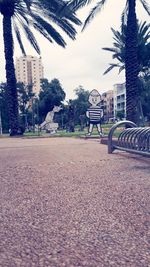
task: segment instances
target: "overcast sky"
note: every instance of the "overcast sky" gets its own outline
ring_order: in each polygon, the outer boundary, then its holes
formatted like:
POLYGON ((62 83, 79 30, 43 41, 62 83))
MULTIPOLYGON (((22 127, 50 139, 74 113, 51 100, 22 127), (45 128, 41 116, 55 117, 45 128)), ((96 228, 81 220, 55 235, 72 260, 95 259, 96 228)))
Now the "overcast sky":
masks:
MULTIPOLYGON (((112 27, 117 30, 119 30, 121 13, 124 7, 125 1, 113 0, 109 0, 102 11, 81 34, 80 29, 75 41, 69 40, 67 36, 65 39, 67 43, 67 47, 64 49, 55 44, 51 44, 46 40, 37 35, 41 50, 42 61, 44 66, 44 76, 50 80, 54 78, 58 78, 62 85, 66 94, 66 99, 74 98, 74 89, 81 85, 87 90, 98 89, 100 93, 112 89, 114 84, 124 82, 124 73, 119 74, 117 69, 112 71, 106 75, 102 74, 107 69, 109 63, 114 62, 111 57, 111 53, 102 50, 102 47, 112 47, 112 33, 110 28, 112 27)), ((0 45, 0 81, 5 81, 5 67, 3 53, 3 47, 0 45)), ((150 22, 150 20, 140 3, 139 5, 137 0, 137 16, 140 20, 150 22)), ((89 8, 85 8, 80 11, 79 16, 83 20, 87 16, 89 8)), ((27 54, 38 56, 26 41, 27 54)), ((15 45, 15 57, 22 56, 18 45, 15 45)), ((2 41, 2 30, 0 36, 2 41)), ((62 37, 66 37, 64 33, 62 37)))

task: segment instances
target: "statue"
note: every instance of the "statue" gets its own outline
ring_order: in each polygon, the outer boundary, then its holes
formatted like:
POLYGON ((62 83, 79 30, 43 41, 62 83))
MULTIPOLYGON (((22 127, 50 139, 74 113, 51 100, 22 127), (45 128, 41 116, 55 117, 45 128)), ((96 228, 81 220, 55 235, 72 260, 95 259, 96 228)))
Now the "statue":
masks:
POLYGON ((103 109, 100 108, 99 104, 101 100, 101 97, 99 93, 96 89, 95 89, 91 91, 89 95, 89 99, 88 100, 91 105, 88 109, 86 113, 86 115, 89 120, 89 125, 88 134, 85 135, 87 136, 91 136, 93 130, 93 126, 96 125, 98 132, 101 138, 103 136, 101 124, 101 119, 103 116, 103 109))
POLYGON ((41 129, 39 130, 46 130, 46 131, 51 133, 49 134, 55 134, 57 131, 58 127, 58 123, 55 123, 53 122, 54 116, 55 113, 60 111, 63 108, 60 106, 54 106, 53 110, 48 112, 46 116, 45 121, 41 124, 39 128, 41 129))

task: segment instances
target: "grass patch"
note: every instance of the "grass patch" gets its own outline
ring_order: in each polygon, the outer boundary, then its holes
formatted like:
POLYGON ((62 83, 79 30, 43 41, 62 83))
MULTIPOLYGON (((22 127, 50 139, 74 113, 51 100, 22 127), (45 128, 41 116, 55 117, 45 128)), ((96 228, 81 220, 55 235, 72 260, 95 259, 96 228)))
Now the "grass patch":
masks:
MULTIPOLYGON (((50 133, 40 132, 25 132, 23 136, 24 137, 30 137, 28 138, 37 137, 78 137, 85 136, 88 132, 88 127, 86 127, 85 126, 84 131, 79 131, 80 128, 79 127, 75 127, 75 132, 66 132, 66 130, 58 130, 56 134, 52 135, 48 134, 50 133)), ((109 131, 113 124, 103 124, 102 127, 103 132, 105 136, 107 136, 109 132, 109 131)), ((122 130, 122 128, 117 128, 114 134, 115 138, 116 136, 117 138, 122 130)), ((95 126, 93 129, 92 136, 98 136, 97 128, 95 126)), ((9 137, 9 134, 3 134, 0 138, 3 137, 9 137)))
MULTIPOLYGON (((58 130, 56 134, 52 135, 48 134, 50 133, 40 132, 26 132, 24 135, 24 137, 55 137, 76 137, 85 136, 88 132, 88 127, 86 127, 85 126, 84 131, 79 131, 79 127, 75 127, 75 132, 66 132, 66 130, 58 130)), ((103 124, 102 127, 104 135, 108 136, 109 131, 113 124, 103 124)), ((95 126, 93 129, 92 136, 98 136, 97 128, 95 126)), ((115 135, 117 138, 121 131, 122 130, 118 128, 115 132, 114 137, 115 135)))

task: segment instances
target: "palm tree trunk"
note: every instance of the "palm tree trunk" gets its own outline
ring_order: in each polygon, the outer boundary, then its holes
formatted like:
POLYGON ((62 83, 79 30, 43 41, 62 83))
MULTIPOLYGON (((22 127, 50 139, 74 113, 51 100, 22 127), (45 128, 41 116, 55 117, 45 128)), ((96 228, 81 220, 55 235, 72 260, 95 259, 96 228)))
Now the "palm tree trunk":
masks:
POLYGON ((18 101, 17 96, 16 81, 14 64, 13 55, 13 40, 12 33, 11 16, 7 15, 4 15, 3 18, 3 32, 4 44, 5 60, 6 64, 5 67, 6 71, 7 89, 8 112, 9 118, 9 123, 11 134, 12 136, 17 134, 18 132, 18 101))
POLYGON ((129 0, 129 10, 127 22, 126 46, 126 48, 125 67, 126 81, 126 103, 127 115, 127 119, 136 123, 138 122, 138 115, 139 117, 138 110, 138 102, 139 97, 138 82, 138 69, 137 48, 137 27, 136 10, 135 12, 136 6, 136 0, 129 0))

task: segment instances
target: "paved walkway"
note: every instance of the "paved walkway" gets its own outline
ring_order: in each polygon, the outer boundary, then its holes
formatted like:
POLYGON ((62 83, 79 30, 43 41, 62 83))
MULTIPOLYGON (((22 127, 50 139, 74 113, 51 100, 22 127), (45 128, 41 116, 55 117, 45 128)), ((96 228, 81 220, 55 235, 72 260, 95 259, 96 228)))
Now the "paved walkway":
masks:
POLYGON ((107 155, 107 147, 96 140, 84 140, 67 138, 19 139, 0 139, 0 263, 1 267, 81 267, 150 267, 150 261, 150 159, 121 152, 117 152, 111 155, 107 155))

